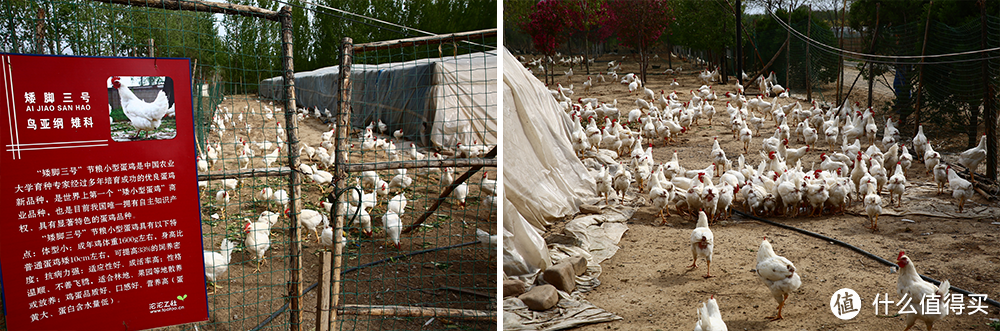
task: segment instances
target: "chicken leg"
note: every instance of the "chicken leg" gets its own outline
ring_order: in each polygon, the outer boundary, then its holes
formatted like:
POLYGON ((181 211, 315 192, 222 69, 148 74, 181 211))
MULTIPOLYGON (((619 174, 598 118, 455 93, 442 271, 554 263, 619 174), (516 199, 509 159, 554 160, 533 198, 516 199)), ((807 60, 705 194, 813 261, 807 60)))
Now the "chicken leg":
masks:
POLYGON ((206 294, 214 294, 216 288, 221 289, 225 287, 223 287, 218 285, 214 282, 212 281, 208 281, 208 284, 211 285, 209 292, 206 294))
POLYGON ((781 302, 777 308, 777 315, 773 316, 771 316, 765 317, 768 319, 774 321, 778 320, 783 319, 781 312, 787 300, 788 296, 788 294, 784 294, 782 302, 781 302))
POLYGON ((259 273, 260 271, 260 269, 265 262, 266 264, 266 259, 262 258, 261 257, 261 262, 259 262, 259 263, 256 269, 255 268, 255 273, 259 273))
POLYGON ((711 261, 710 260, 706 260, 706 275, 703 276, 703 278, 710 278, 715 277, 710 274, 710 265, 711 261))

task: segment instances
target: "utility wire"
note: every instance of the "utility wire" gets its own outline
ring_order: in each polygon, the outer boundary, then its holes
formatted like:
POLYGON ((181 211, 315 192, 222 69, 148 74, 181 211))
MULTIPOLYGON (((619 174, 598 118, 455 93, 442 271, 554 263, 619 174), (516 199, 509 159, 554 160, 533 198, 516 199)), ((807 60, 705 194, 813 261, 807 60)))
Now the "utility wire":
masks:
MULTIPOLYGON (((303 3, 339 13, 362 18, 362 19, 377 22, 402 29, 402 31, 388 28, 388 30, 408 36, 413 35, 408 31, 414 31, 429 36, 440 36, 438 34, 413 28, 398 24, 354 13, 309 1, 300 1, 303 3)), ((324 12, 316 10, 310 10, 316 13, 320 13, 362 24, 377 28, 386 28, 369 23, 363 22, 340 15, 338 15, 328 12, 324 12)), ((275 0, 280 3, 309 10, 309 8, 301 5, 291 3, 287 0, 275 0)), ((481 47, 496 48, 495 46, 487 45, 464 40, 463 43, 465 43, 481 47)))
MULTIPOLYGON (((950 57, 955 56, 970 55, 1000 50, 1000 47, 962 52, 917 56, 900 56, 886 55, 870 54, 850 51, 821 43, 807 36, 796 30, 776 16, 769 7, 767 10, 770 16, 776 20, 778 24, 790 32, 796 35, 796 37, 820 48, 826 48, 834 52, 855 55, 857 59, 872 58, 901 59, 919 59, 950 57)), ((964 62, 969 61, 980 61, 984 58, 977 58, 970 60, 960 60, 948 62, 944 61, 940 62, 924 63, 927 64, 964 62)), ((896 63, 894 62, 876 62, 879 63, 896 63)), ((905 61, 903 64, 909 63, 905 61)))

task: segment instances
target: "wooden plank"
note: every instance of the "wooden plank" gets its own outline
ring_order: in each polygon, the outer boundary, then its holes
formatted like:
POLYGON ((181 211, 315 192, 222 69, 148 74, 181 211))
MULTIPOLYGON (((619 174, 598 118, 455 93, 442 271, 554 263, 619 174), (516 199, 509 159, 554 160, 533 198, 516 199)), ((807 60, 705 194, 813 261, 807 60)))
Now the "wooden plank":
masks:
POLYGON ((176 0, 94 0, 100 2, 140 7, 147 7, 174 10, 180 10, 217 13, 238 15, 252 17, 257 17, 275 21, 279 21, 279 12, 251 6, 233 4, 221 2, 214 2, 199 0, 186 0, 182 1, 176 0))
POLYGON ((292 172, 291 168, 287 167, 272 167, 270 168, 257 168, 246 170, 227 171, 221 172, 215 172, 204 174, 198 174, 197 179, 200 181, 239 178, 264 177, 270 177, 285 176, 292 172))
POLYGON ((475 158, 466 158, 464 159, 423 160, 398 161, 367 163, 357 163, 344 165, 348 172, 355 172, 408 168, 452 167, 468 167, 473 166, 484 167, 486 166, 497 167, 497 159, 475 158))
POLYGON ((360 305, 351 304, 338 307, 337 314, 352 315, 387 316, 420 317, 443 317, 459 319, 496 321, 497 317, 495 311, 444 308, 386 305, 360 305))
POLYGON ((327 251, 323 251, 320 258, 320 269, 321 273, 319 279, 319 283, 317 296, 316 315, 315 319, 316 323, 316 331, 329 331, 330 322, 331 284, 332 277, 331 272, 333 266, 332 263, 333 252, 327 251))
POLYGON ((444 42, 451 42, 467 40, 474 38, 479 38, 492 37, 497 35, 497 28, 463 32, 450 34, 402 39, 353 45, 353 51, 359 53, 369 51, 398 48, 412 46, 416 46, 430 44, 436 44, 444 42))

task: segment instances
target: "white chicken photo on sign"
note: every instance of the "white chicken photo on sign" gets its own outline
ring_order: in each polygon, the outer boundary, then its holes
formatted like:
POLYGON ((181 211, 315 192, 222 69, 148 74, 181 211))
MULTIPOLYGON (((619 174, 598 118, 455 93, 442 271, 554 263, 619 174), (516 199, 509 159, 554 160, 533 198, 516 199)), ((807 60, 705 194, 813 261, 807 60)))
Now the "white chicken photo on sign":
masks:
POLYGON ((110 134, 113 140, 119 142, 173 139, 176 135, 173 80, 169 77, 163 76, 110 76, 107 81, 109 100, 109 110, 110 134))

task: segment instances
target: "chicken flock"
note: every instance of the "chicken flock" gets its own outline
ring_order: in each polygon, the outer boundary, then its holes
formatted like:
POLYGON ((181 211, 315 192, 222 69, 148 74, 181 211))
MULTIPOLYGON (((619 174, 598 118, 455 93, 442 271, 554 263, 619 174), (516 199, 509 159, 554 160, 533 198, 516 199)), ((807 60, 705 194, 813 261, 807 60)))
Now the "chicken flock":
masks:
MULTIPOLYGON (((297 170, 303 178, 303 193, 314 188, 322 198, 313 202, 315 209, 306 206, 298 212, 297 219, 305 242, 314 240, 321 244, 321 248, 332 249, 334 244, 347 245, 351 236, 376 238, 384 235, 384 242, 402 251, 401 236, 407 219, 423 213, 411 206, 406 210, 416 177, 405 168, 391 170, 390 177, 383 179, 384 173, 370 171, 354 174, 353 187, 342 194, 337 202, 327 200, 326 194, 331 191, 334 179, 332 174, 337 126, 327 123, 327 130, 319 134, 319 142, 306 138, 299 142, 300 165, 297 170), (347 215, 345 229, 335 235, 333 225, 328 215, 335 206, 339 215, 347 215), (374 210, 380 206, 380 216, 374 210)), ((258 101, 256 107, 244 106, 242 112, 233 112, 226 106, 219 105, 213 117, 206 151, 200 151, 197 160, 198 171, 202 174, 227 168, 273 168, 287 162, 285 130, 280 121, 285 115, 281 108, 258 101)), ((249 260, 256 261, 257 272, 267 260, 266 255, 272 244, 273 228, 283 219, 291 219, 290 196, 286 189, 265 186, 255 190, 252 199, 265 208, 255 219, 242 218, 243 246, 238 248, 230 239, 238 235, 229 235, 223 241, 219 251, 205 251, 205 272, 213 288, 219 288, 216 282, 227 271, 232 251, 245 251, 249 260)), ((363 128, 354 130, 358 135, 350 138, 349 157, 397 161, 410 160, 443 160, 446 154, 459 158, 483 157, 493 147, 476 141, 465 144, 459 143, 451 148, 424 150, 405 140, 403 130, 390 131, 389 126, 378 119, 363 128)), ((489 177, 490 172, 484 171, 455 187, 450 196, 457 208, 465 208, 470 184, 480 188, 482 205, 496 210, 497 181, 489 177)), ((203 192, 216 185, 215 202, 221 214, 211 215, 216 219, 227 220, 230 197, 238 193, 240 178, 218 180, 218 185, 205 181, 198 182, 203 192)), ((430 177, 439 174, 441 192, 457 178, 454 167, 422 168, 415 171, 430 177)), ((329 123, 332 116, 330 110, 297 109, 296 114, 301 127, 311 120, 329 123)), ((495 237, 483 232, 476 235, 487 249, 496 249, 495 237)))
MULTIPOLYGON (((719 92, 709 85, 718 80, 718 70, 703 69, 697 76, 706 84, 684 93, 651 90, 633 73, 618 75, 619 64, 610 61, 607 73, 585 79, 582 93, 558 84, 549 92, 571 120, 569 139, 576 153, 592 173, 597 195, 607 204, 651 205, 663 224, 673 209, 684 215, 697 215, 697 224, 690 238, 693 261, 689 268, 696 269, 698 260, 705 259, 705 278, 709 278, 715 239, 708 225, 728 217, 734 207, 757 216, 806 217, 844 213, 857 205, 868 218, 867 228, 878 232, 878 219, 883 207, 901 206, 908 185, 907 176, 915 171, 931 174, 940 195, 947 186, 961 214, 975 193, 973 185, 942 159, 920 127, 914 137, 903 141, 893 119, 878 120, 874 111, 846 101, 842 107, 815 102, 803 104, 790 98, 788 89, 776 84, 775 73, 753 80, 760 94, 748 97, 739 81, 734 92, 719 92), (719 140, 727 137, 715 137, 708 153, 711 163, 692 170, 681 166, 676 149, 669 161, 654 160, 653 146, 669 146, 696 127, 708 125, 728 127, 734 141, 739 141, 743 152, 722 150, 719 140), (635 98, 635 102, 604 102, 584 94, 600 84, 620 84, 620 91, 635 98), (818 155, 820 162, 804 163, 805 155, 818 155), (759 156, 756 167, 751 162, 754 153, 759 156), (773 124, 773 132, 765 128, 765 124, 773 124), (888 205, 882 204, 887 194, 888 205)), ((776 254, 766 237, 758 249, 756 271, 779 305, 773 319, 780 319, 789 295, 803 284, 792 262, 776 254)), ((900 252, 899 293, 912 296, 947 293, 947 282, 939 289, 919 278, 908 259, 900 252)), ((696 330, 727 330, 714 297, 699 306, 696 330)), ((979 145, 959 154, 958 164, 973 172, 986 159, 986 137, 981 138, 979 145)), ((926 322, 929 329, 938 317, 914 314, 906 318, 908 330, 917 318, 926 322)), ((669 69, 667 74, 680 73, 681 68, 669 69)), ((676 78, 669 87, 679 89, 676 78)), ((527 63, 540 65, 538 59, 527 63)))
MULTIPOLYGON (((630 188, 656 208, 661 217, 671 215, 670 208, 691 216, 703 209, 711 221, 727 217, 732 207, 740 207, 755 215, 814 216, 825 214, 842 214, 856 202, 861 205, 871 220, 869 227, 877 231, 877 217, 881 212, 883 195, 900 206, 907 186, 907 173, 921 170, 932 175, 939 187, 948 186, 961 214, 974 193, 972 183, 951 171, 920 128, 912 139, 903 142, 892 118, 887 118, 879 127, 873 109, 859 109, 857 103, 836 107, 813 101, 806 107, 788 96, 788 90, 772 82, 776 79, 773 74, 756 79, 763 93, 749 98, 741 92, 745 89, 737 83, 737 92, 720 93, 707 84, 685 93, 654 91, 644 86, 636 73, 623 74, 618 82, 636 101, 627 103, 601 102, 596 97, 582 97, 570 87, 559 84, 549 92, 572 120, 570 139, 573 148, 592 172, 597 193, 606 201, 624 202, 630 188), (667 162, 654 160, 653 146, 668 146, 695 126, 724 125, 744 149, 734 157, 721 148, 717 136, 709 153, 712 161, 703 168, 687 169, 680 164, 676 151, 667 162), (804 164, 803 156, 819 154, 820 163, 804 164), (759 164, 751 164, 751 145, 758 152, 759 164), (765 123, 773 123, 774 131, 764 129, 765 123), (725 109, 716 111, 716 105, 725 102, 725 109)), ((985 135, 979 145, 960 154, 958 163, 967 169, 976 169, 986 158, 985 135)), ((718 74, 705 69, 698 76, 709 84, 718 74)), ((616 64, 609 63, 608 76, 617 79, 616 64)), ((587 88, 599 83, 588 77, 584 84, 587 88)))

